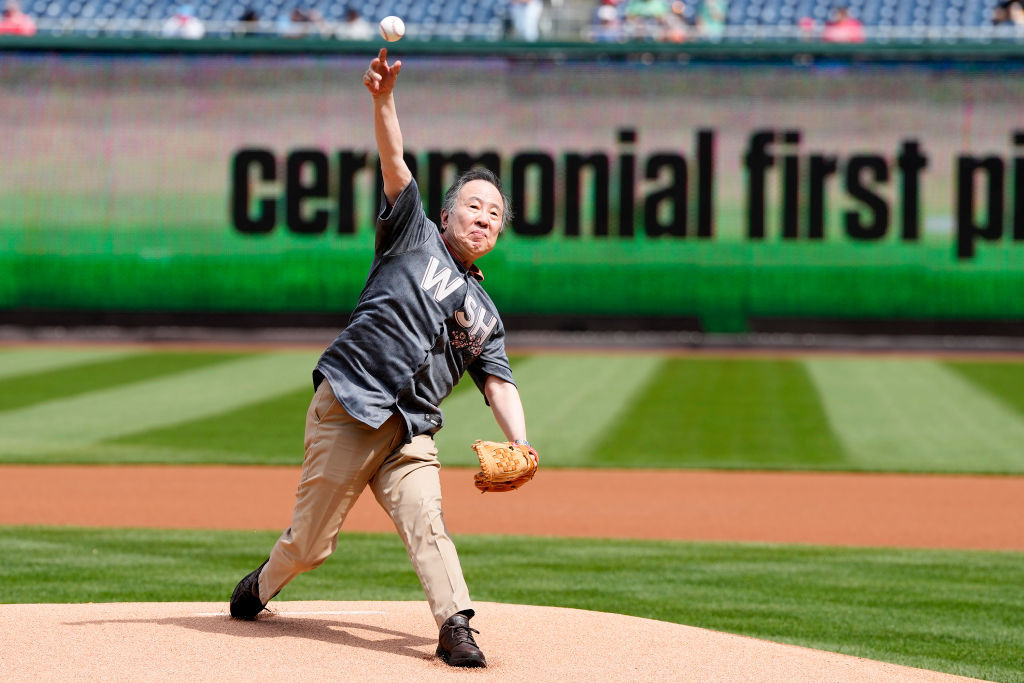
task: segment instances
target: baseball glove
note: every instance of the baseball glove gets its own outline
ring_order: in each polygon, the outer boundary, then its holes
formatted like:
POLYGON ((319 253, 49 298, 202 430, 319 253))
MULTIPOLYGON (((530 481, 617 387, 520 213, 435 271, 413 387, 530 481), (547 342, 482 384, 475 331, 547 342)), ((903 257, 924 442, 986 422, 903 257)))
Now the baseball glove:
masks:
POLYGON ((471 444, 480 462, 481 470, 474 476, 474 484, 482 492, 501 492, 515 490, 533 478, 538 466, 530 453, 537 454, 530 446, 517 444, 513 442, 499 442, 478 440, 471 444))

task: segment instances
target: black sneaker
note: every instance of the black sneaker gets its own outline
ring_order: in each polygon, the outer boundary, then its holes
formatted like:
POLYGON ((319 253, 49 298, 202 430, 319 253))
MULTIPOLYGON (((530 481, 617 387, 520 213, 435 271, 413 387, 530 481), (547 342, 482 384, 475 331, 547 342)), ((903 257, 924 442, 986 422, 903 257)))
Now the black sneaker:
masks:
POLYGON ((439 642, 436 653, 447 665, 459 667, 486 667, 486 661, 483 654, 476 644, 472 634, 480 632, 469 626, 469 617, 461 613, 457 613, 446 620, 440 629, 439 642))
POLYGON ((230 600, 230 613, 233 618, 248 620, 254 620, 258 614, 265 609, 265 605, 261 602, 259 594, 259 576, 263 568, 269 560, 269 557, 255 570, 243 578, 238 584, 234 590, 230 600))

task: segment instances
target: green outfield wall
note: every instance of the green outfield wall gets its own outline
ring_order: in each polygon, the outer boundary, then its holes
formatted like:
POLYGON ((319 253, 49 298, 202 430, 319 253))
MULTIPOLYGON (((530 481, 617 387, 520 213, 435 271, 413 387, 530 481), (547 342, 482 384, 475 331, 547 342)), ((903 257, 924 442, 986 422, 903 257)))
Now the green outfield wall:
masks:
MULTIPOLYGON (((398 95, 407 150, 431 216, 437 216, 441 194, 459 168, 482 163, 502 173, 517 216, 493 253, 481 261, 488 290, 504 313, 512 315, 695 318, 709 331, 739 331, 758 318, 1024 322, 1024 63, 1008 50, 890 46, 872 50, 797 46, 627 47, 424 44, 409 41, 392 49, 404 63, 398 95)), ((378 45, 228 40, 195 43, 103 40, 84 43, 52 38, 26 43, 0 41, 0 134, 0 314, 22 311, 118 311, 345 314, 356 301, 371 258, 377 185, 370 102, 359 77, 378 45)))

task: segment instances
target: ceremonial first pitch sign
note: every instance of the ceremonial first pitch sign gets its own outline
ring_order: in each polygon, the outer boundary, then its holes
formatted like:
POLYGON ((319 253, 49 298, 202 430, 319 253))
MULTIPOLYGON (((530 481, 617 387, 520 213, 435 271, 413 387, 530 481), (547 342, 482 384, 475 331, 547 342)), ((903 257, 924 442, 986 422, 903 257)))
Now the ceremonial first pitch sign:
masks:
MULTIPOLYGON (((426 153, 424 165, 413 151, 407 159, 427 191, 428 213, 437 218, 448 172, 483 165, 506 178, 514 212, 512 231, 525 236, 551 236, 560 222, 566 237, 633 238, 638 231, 651 237, 714 239, 715 234, 716 130, 697 130, 691 155, 678 151, 661 151, 640 159, 632 148, 639 135, 635 129, 618 130, 619 148, 613 152, 568 150, 559 155, 524 150, 507 159, 495 151, 433 150, 426 153), (592 202, 591 227, 583 229, 584 201, 592 202), (611 231, 611 206, 618 206, 617 230, 611 231), (641 193, 637 180, 651 181, 653 188, 641 193), (559 203, 558 188, 565 188, 559 203), (697 205, 691 216, 690 201, 697 205)), ((841 231, 850 240, 872 242, 896 233, 902 241, 915 242, 922 234, 921 192, 929 164, 929 155, 917 138, 903 141, 895 151, 864 151, 847 157, 802 148, 799 129, 753 131, 741 159, 746 178, 728 178, 728 183, 746 183, 745 235, 751 240, 767 239, 768 205, 775 204, 782 240, 823 240, 826 235, 826 199, 831 191, 841 193, 855 205, 841 213, 841 231), (768 186, 775 178, 778 196, 769 198, 768 186)), ((279 160, 270 149, 241 149, 231 160, 231 213, 234 229, 247 234, 269 233, 281 223, 300 235, 328 232, 334 215, 335 233, 353 233, 359 220, 354 201, 358 176, 376 171, 373 154, 366 150, 296 150, 279 160), (265 184, 279 181, 277 168, 284 167, 283 192, 253 194, 252 179, 265 184), (333 197, 338 201, 332 210, 321 204, 333 197), (315 201, 321 208, 306 210, 315 201)), ((1024 242, 1024 155, 1024 130, 1007 135, 1013 146, 1011 156, 959 154, 955 160, 955 186, 948 189, 955 218, 955 252, 960 260, 974 257, 977 241, 998 242, 1004 238, 1005 216, 1012 216, 1012 241, 1024 242), (1015 183, 1005 187, 1009 170, 1015 183)))
MULTIPOLYGON (((487 291, 504 315, 695 317, 707 330, 737 331, 756 318, 1024 320, 1024 123, 1024 79, 1007 76, 1013 65, 932 66, 893 62, 829 64, 600 62, 581 59, 557 69, 549 62, 472 54, 441 58, 399 53, 412 47, 405 39, 392 46, 402 63, 403 140, 428 215, 437 221, 444 192, 460 170, 478 164, 500 172, 515 216, 495 250, 482 260, 487 291)), ((304 312, 343 316, 354 308, 370 265, 380 193, 370 97, 359 83, 374 50, 364 55, 118 55, 6 53, 0 75, 4 101, 0 130, 9 139, 0 178, 0 309, 54 310, 304 312)))

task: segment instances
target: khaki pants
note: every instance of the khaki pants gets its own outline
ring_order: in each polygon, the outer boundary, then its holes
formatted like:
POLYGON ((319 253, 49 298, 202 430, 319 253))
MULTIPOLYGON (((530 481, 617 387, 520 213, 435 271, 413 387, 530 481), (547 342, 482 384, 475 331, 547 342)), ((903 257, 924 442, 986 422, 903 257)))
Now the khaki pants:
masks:
POLYGON ((320 566, 336 549, 339 532, 348 512, 367 485, 393 521, 426 594, 432 613, 439 626, 451 615, 472 607, 457 553, 443 521, 437 451, 431 436, 415 436, 410 443, 403 445, 404 428, 401 419, 396 415, 375 430, 349 416, 337 401, 326 379, 314 394, 307 415, 305 433, 305 457, 291 524, 281 535, 259 577, 261 600, 266 603, 297 575, 320 566))

